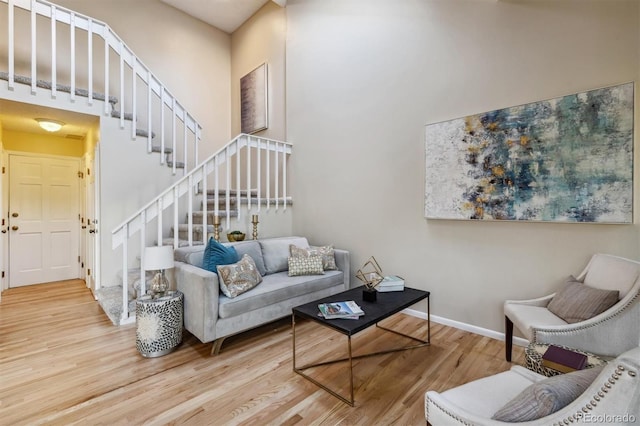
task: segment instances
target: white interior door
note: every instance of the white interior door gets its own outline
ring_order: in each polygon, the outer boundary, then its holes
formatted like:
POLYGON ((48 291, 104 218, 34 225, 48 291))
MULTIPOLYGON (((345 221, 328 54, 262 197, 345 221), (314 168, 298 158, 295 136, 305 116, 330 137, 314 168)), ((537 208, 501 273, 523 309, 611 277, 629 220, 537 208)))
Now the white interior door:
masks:
POLYGON ((86 210, 85 222, 83 225, 85 232, 85 267, 87 272, 85 278, 87 286, 95 293, 96 288, 95 277, 95 234, 96 230, 95 223, 95 173, 91 173, 91 164, 87 164, 85 168, 87 175, 85 176, 86 188, 86 210))
POLYGON ((79 278, 79 196, 78 161, 70 159, 10 155, 9 162, 9 264, 9 286, 14 287, 47 282, 79 278))

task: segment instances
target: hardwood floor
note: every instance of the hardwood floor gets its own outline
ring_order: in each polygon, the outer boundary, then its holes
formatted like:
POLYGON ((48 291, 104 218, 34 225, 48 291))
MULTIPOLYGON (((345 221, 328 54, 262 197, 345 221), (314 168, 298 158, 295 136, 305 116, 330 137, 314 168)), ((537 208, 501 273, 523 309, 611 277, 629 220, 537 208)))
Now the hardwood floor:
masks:
MULTIPOLYGON (((181 345, 175 352, 160 358, 148 359, 140 356, 135 347, 135 325, 116 327, 112 325, 82 281, 76 280, 11 289, 3 292, 0 304, 0 425, 38 424, 127 425, 143 424, 244 425, 369 425, 373 424, 424 425, 424 393, 429 389, 442 390, 507 369, 511 366, 504 359, 504 342, 432 323, 431 346, 354 361, 356 407, 350 407, 292 371, 292 344, 290 320, 283 320, 227 339, 219 357, 209 356, 210 344, 204 345, 186 331, 181 345)), ((296 324, 300 363, 339 355, 347 349, 345 337, 309 322, 296 324)), ((353 337, 355 352, 379 350, 406 343, 407 339, 374 328, 353 337)), ((345 393, 347 384, 344 364, 318 368, 309 373, 345 393)), ((425 321, 399 313, 385 324, 419 336, 426 334, 425 321)), ((515 346, 513 361, 522 364, 523 349, 515 346)))

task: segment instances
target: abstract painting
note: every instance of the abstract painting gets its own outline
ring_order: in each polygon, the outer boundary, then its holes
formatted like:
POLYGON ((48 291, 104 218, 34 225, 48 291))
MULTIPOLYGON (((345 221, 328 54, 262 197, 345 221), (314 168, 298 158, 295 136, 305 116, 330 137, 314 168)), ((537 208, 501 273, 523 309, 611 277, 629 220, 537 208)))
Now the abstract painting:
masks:
POLYGON ((268 125, 267 88, 267 64, 264 63, 240 79, 240 85, 241 123, 241 132, 251 134, 261 130, 267 129, 268 125))
POLYGON ((633 223, 633 150, 634 84, 628 83, 469 116, 426 126, 426 150, 425 217, 441 219, 537 221, 588 223, 633 223))

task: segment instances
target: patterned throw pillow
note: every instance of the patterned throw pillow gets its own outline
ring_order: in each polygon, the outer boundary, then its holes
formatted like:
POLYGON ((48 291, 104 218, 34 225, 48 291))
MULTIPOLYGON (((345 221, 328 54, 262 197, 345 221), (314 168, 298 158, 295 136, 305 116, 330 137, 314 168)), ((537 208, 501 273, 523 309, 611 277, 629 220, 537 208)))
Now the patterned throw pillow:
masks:
POLYGON ((568 323, 573 323, 580 322, 593 317, 605 311, 618 302, 619 295, 619 291, 615 290, 604 290, 591 287, 580 282, 576 281, 574 277, 570 277, 565 284, 554 296, 547 306, 548 310, 568 323))
POLYGON ((288 276, 313 275, 319 275, 324 274, 323 265, 321 256, 309 256, 307 257, 303 256, 293 257, 293 256, 288 258, 288 276))
POLYGON ((233 298, 253 288, 263 281, 251 256, 245 254, 239 262, 229 265, 218 266, 218 272, 220 288, 223 293, 229 298, 233 298))
POLYGON ((604 366, 599 366, 588 369, 551 377, 530 385, 493 415, 491 419, 506 422, 519 422, 532 421, 549 415, 567 406, 585 391, 600 373, 604 366))
POLYGON ((213 238, 210 238, 204 251, 202 268, 212 272, 217 273, 217 267, 220 265, 228 265, 239 261, 239 257, 235 249, 231 247, 224 246, 213 238))
POLYGON ((301 247, 291 244, 289 247, 291 257, 300 257, 321 256, 324 270, 338 270, 335 262, 335 255, 333 245, 325 246, 311 246, 307 248, 301 247))

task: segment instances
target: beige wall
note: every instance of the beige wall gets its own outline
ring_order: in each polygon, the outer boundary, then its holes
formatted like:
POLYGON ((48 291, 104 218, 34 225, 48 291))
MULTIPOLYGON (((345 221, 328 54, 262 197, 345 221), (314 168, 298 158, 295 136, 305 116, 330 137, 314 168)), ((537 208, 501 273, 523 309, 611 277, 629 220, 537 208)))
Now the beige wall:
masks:
POLYGON ((18 151, 23 152, 72 157, 81 157, 85 154, 84 140, 75 140, 57 136, 45 134, 36 134, 5 130, 4 133, 4 148, 9 151, 18 151))
POLYGON ((230 140, 230 36, 224 33, 157 0, 92 0, 60 0, 56 3, 107 23, 125 42, 142 61, 165 85, 168 89, 203 126, 203 137, 199 152, 201 161, 230 140))
POLYGON ((231 35, 231 99, 232 131, 233 135, 240 133, 241 126, 240 115, 240 78, 248 73, 263 63, 268 63, 268 114, 269 120, 268 129, 257 133, 261 136, 281 140, 286 139, 286 118, 285 89, 286 85, 285 74, 286 13, 284 9, 270 1, 242 26, 231 35))
POLYGON ((424 133, 426 124, 624 82, 636 80, 639 69, 639 17, 637 1, 550 0, 528 1, 477 1, 467 0, 400 2, 389 0, 289 0, 287 7, 287 137, 296 144, 293 164, 295 214, 294 233, 308 236, 315 242, 347 248, 352 252, 352 268, 358 269, 368 257, 374 254, 385 273, 402 275, 409 285, 432 291, 432 314, 496 331, 503 331, 502 301, 509 298, 527 298, 549 293, 570 274, 578 274, 593 253, 604 252, 639 259, 639 225, 609 225, 428 220, 424 219, 424 133))

